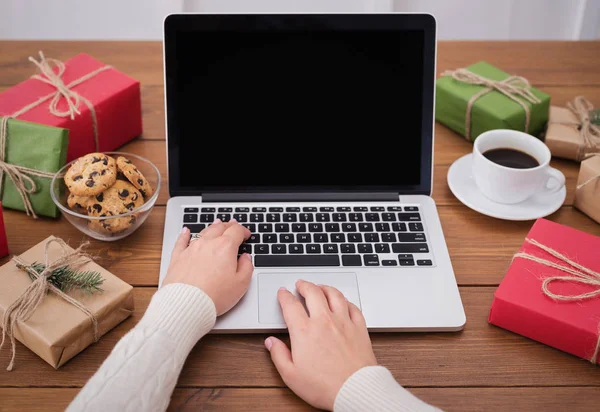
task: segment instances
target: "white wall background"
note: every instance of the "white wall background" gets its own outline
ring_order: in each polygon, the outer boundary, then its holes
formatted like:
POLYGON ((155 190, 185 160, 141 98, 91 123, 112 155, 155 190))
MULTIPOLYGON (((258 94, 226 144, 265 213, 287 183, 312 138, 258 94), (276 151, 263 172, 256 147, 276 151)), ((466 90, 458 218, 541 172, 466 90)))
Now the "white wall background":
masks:
POLYGON ((175 12, 386 12, 390 11, 409 12, 428 12, 437 16, 439 39, 551 39, 574 40, 600 39, 600 0, 99 0, 0 0, 0 39, 140 39, 157 40, 161 38, 161 28, 164 15, 175 12))

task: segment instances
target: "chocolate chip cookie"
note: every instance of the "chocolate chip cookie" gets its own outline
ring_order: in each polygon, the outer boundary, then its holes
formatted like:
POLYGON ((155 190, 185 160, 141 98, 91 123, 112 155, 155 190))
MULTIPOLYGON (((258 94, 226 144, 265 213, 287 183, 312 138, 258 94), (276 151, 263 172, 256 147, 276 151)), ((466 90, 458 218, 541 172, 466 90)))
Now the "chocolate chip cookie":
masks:
POLYGON ((89 202, 95 198, 92 196, 81 196, 70 193, 67 199, 67 203, 69 207, 75 212, 83 214, 87 214, 87 207, 89 202))
MULTIPOLYGON (((145 203, 141 194, 131 183, 120 180, 116 180, 114 184, 103 192, 98 194, 88 204, 87 209, 89 216, 100 217, 110 217, 129 212, 145 203)), ((88 226, 90 229, 104 233, 118 233, 125 230, 135 223, 137 216, 134 214, 128 216, 105 219, 90 220, 88 226)))
POLYGON ((130 160, 124 157, 119 156, 116 161, 118 171, 122 172, 125 177, 140 191, 144 198, 148 199, 153 194, 153 190, 146 178, 144 176, 130 160))
POLYGON ((116 180, 117 173, 116 162, 112 157, 99 153, 91 153, 76 160, 67 171, 64 178, 65 183, 71 193, 80 196, 93 196, 102 192, 114 184, 116 180))

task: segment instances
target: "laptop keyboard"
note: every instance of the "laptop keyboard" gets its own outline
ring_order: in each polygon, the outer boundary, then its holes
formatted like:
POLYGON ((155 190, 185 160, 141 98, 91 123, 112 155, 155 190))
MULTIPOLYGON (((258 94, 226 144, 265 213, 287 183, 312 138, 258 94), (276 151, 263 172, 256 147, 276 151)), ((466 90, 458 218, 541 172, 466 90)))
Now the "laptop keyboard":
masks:
POLYGON ((240 248, 239 253, 251 253, 255 267, 323 267, 346 266, 388 267, 392 266, 415 267, 434 266, 421 215, 418 206, 397 205, 392 206, 313 206, 295 207, 291 206, 247 207, 226 207, 212 206, 185 207, 183 217, 183 225, 188 227, 192 234, 201 232, 217 218, 225 222, 235 219, 253 234, 240 248))

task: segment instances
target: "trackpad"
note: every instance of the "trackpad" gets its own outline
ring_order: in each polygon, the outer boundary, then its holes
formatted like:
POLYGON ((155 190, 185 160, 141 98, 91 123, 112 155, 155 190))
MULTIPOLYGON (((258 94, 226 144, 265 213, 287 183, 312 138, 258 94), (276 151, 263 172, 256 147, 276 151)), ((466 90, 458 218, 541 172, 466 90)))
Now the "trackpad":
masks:
POLYGON ((300 279, 312 282, 316 284, 320 284, 332 286, 340 290, 349 301, 361 308, 356 275, 354 272, 328 273, 296 273, 258 273, 258 284, 259 310, 259 323, 268 324, 285 324, 279 303, 277 299, 277 292, 280 287, 285 287, 296 296, 300 297, 296 290, 295 283, 300 279))

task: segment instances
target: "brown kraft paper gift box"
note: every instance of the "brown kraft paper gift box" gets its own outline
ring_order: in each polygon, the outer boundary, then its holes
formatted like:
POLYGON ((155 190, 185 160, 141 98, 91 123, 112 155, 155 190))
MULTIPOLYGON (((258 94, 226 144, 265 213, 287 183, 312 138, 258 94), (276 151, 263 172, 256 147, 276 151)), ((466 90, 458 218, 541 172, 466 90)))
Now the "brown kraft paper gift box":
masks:
POLYGON ((575 194, 574 206, 595 221, 600 223, 600 153, 592 155, 581 163, 577 184, 577 188, 575 194))
MULTIPOLYGON (((47 291, 40 305, 26 321, 17 321, 13 331, 15 338, 55 368, 60 367, 84 349, 124 320, 132 314, 134 306, 133 299, 133 288, 94 262, 90 261, 77 268, 83 271, 98 271, 104 279, 101 287, 103 292, 90 293, 79 290, 70 291, 67 295, 75 299, 94 315, 97 321, 97 334, 95 334, 91 318, 80 309, 51 291, 47 291)), ((8 307, 19 298, 32 282, 29 276, 24 270, 17 268, 15 261, 11 260, 0 268, 0 320, 3 317, 8 307)), ((44 262, 44 252, 46 243, 55 238, 51 236, 20 255, 20 258, 30 264, 44 262)), ((68 245, 65 249, 54 241, 48 248, 49 262, 59 257, 63 251, 74 252, 68 245)), ((10 347, 4 352, 9 354, 0 358, 5 359, 10 356, 10 347)))

